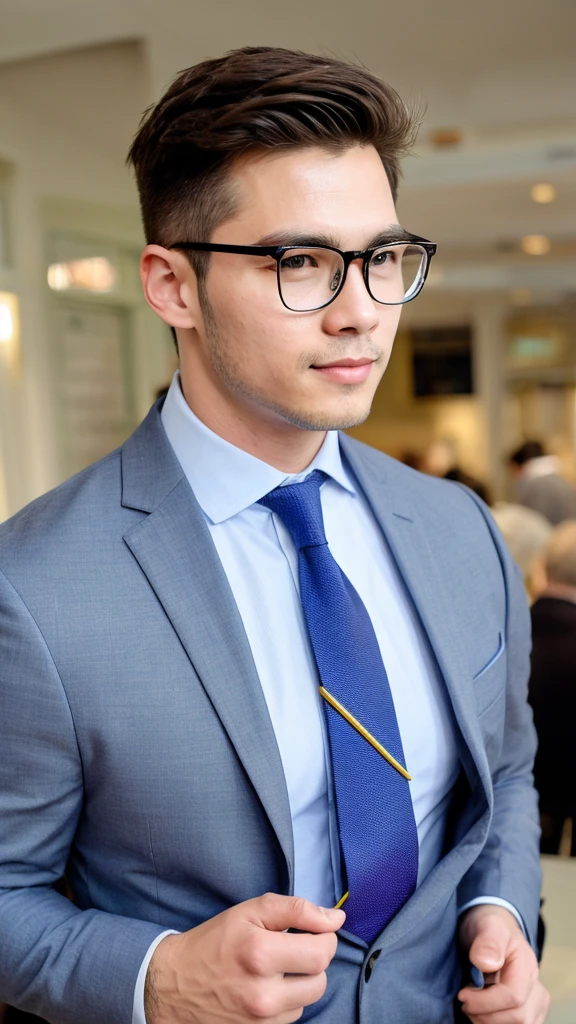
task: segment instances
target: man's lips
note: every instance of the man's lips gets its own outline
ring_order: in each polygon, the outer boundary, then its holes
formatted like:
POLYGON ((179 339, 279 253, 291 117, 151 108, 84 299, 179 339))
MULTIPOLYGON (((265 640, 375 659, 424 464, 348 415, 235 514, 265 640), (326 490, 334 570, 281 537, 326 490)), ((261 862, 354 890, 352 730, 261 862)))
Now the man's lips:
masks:
POLYGON ((318 365, 314 365, 310 368, 325 377, 336 382, 343 383, 360 383, 366 380, 369 375, 374 359, 368 358, 361 358, 357 359, 345 358, 326 364, 318 365))

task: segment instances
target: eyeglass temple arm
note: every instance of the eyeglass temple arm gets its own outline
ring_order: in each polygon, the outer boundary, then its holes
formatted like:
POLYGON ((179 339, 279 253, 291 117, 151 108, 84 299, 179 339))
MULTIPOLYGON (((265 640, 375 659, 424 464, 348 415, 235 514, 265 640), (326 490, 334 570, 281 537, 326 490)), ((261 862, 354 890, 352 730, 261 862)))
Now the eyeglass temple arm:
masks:
POLYGON ((253 245, 247 246, 210 243, 192 242, 179 242, 166 247, 169 249, 179 249, 195 251, 232 253, 236 254, 277 256, 288 247, 284 246, 257 246, 253 245))

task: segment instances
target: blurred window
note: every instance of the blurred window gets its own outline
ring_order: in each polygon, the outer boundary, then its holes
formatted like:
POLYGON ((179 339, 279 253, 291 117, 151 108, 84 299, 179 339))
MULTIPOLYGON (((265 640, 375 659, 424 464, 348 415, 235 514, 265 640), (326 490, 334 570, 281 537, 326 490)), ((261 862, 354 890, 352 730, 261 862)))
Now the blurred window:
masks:
POLYGON ((0 291, 0 365, 7 366, 12 373, 17 373, 19 368, 19 308, 17 296, 13 293, 0 291))
POLYGON ((108 258, 101 256, 87 258, 54 263, 49 266, 47 273, 47 279, 50 288, 55 291, 81 290, 97 293, 109 293, 117 290, 118 280, 118 274, 116 269, 108 258))
POLYGON ((15 298, 7 293, 0 292, 0 343, 8 344, 12 342, 15 332, 15 321, 13 304, 15 298))
POLYGON ((48 234, 46 279, 50 292, 63 293, 73 293, 81 299, 83 292, 86 297, 94 296, 132 298, 133 287, 132 276, 132 258, 121 248, 95 238, 90 238, 59 231, 53 231, 48 234))

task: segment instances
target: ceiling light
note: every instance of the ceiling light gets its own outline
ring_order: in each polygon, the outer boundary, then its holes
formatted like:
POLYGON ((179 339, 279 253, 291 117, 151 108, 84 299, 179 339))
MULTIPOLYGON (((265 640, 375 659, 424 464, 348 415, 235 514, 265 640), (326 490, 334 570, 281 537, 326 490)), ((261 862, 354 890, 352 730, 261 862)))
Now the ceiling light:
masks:
POLYGON ((537 183, 532 186, 531 191, 531 197, 535 203, 546 204, 552 202, 556 197, 556 190, 555 186, 549 183, 537 183))
POLYGON ((454 147, 460 145, 463 139, 463 135, 460 129, 447 127, 444 128, 440 127, 430 132, 429 138, 431 145, 438 149, 454 147))
POLYGON ((522 250, 527 254, 535 256, 539 256, 547 254, 551 248, 551 244, 550 239, 543 235, 527 235, 522 238, 521 243, 522 250))

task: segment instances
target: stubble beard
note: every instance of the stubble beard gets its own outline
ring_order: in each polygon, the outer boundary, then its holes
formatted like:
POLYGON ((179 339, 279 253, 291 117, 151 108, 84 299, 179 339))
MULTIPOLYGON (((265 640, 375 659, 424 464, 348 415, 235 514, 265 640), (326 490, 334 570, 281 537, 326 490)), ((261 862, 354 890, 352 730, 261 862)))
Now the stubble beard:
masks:
MULTIPOLYGON (((256 404, 279 417, 289 424, 304 430, 317 431, 346 430, 364 423, 371 410, 371 401, 364 410, 350 410, 345 413, 328 415, 307 410, 295 410, 275 400, 250 384, 242 375, 240 364, 232 359, 208 298, 202 288, 200 298, 205 324, 207 348, 213 371, 229 391, 252 404, 256 404)), ((325 353, 311 353, 301 355, 297 369, 303 373, 308 367, 321 362, 325 357, 325 353)), ((356 393, 357 385, 341 385, 341 395, 346 396, 356 393)), ((370 355, 376 360, 382 357, 381 351, 375 350, 370 355)), ((349 354, 350 345, 346 339, 341 339, 346 345, 349 354)), ((332 353, 331 358, 338 359, 341 353, 332 353)))

